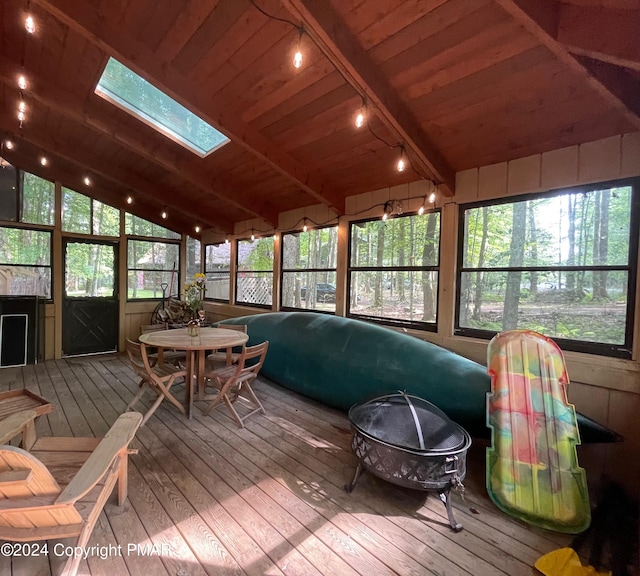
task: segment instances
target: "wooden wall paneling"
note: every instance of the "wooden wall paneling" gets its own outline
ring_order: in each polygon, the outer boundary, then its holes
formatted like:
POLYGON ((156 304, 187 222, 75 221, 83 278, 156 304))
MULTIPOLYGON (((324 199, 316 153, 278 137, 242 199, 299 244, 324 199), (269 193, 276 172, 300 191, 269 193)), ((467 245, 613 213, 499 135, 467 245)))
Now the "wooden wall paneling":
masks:
POLYGON ((391 84, 395 86, 406 86, 422 78, 421 68, 432 59, 438 57, 442 60, 448 61, 447 52, 475 37, 481 30, 490 30, 508 22, 508 18, 492 5, 485 5, 472 11, 467 15, 452 22, 447 27, 441 28, 421 41, 416 41, 408 48, 391 58, 385 60, 379 64, 381 70, 389 79, 391 84), (425 54, 429 54, 429 58, 425 60, 425 54))
POLYGON ((209 1, 191 1, 182 6, 180 13, 173 23, 173 25, 167 32, 156 49, 159 60, 167 62, 172 62, 181 51, 192 36, 215 10, 220 0, 211 0, 209 1))
POLYGON ((202 88, 208 93, 215 95, 218 104, 225 108, 233 106, 236 95, 253 90, 254 85, 262 79, 267 71, 278 70, 284 78, 297 72, 292 63, 293 49, 297 44, 298 33, 292 26, 278 23, 269 23, 261 28, 253 35, 212 74, 202 84, 202 88))
POLYGON ((295 109, 305 103, 308 99, 312 100, 330 91, 340 85, 342 78, 331 63, 323 57, 312 61, 309 65, 298 71, 284 81, 281 74, 278 70, 264 76, 255 86, 251 94, 247 93, 239 95, 234 108, 234 112, 240 115, 245 122, 251 123, 256 129, 260 129, 270 124, 288 110, 295 109))
POLYGON ((570 79, 563 77, 561 67, 550 65, 538 67, 530 71, 529 80, 544 88, 544 95, 537 95, 533 97, 531 93, 523 90, 514 90, 514 86, 506 84, 498 89, 493 90, 490 96, 485 99, 477 101, 468 106, 460 106, 456 109, 441 115, 435 115, 432 119, 444 133, 458 126, 465 126, 478 120, 493 119, 503 120, 508 117, 512 117, 524 110, 533 112, 566 100, 575 95, 575 86, 570 79))
POLYGON ((352 34, 357 37, 362 46, 366 51, 378 45, 382 40, 394 35, 408 26, 418 18, 434 10, 447 0, 408 0, 399 4, 391 0, 380 0, 373 3, 369 2, 360 3, 357 7, 350 9, 343 7, 341 2, 333 2, 336 11, 340 13, 352 34))
MULTIPOLYGON (((324 98, 342 87, 346 85, 342 76, 335 69, 332 64, 328 64, 331 68, 331 72, 321 77, 314 79, 313 83, 303 87, 299 92, 290 94, 287 98, 277 103, 274 97, 269 100, 269 109, 265 107, 265 111, 258 117, 253 120, 252 125, 259 130, 264 130, 273 125, 283 121, 288 117, 295 117, 299 114, 298 110, 303 110, 311 103, 324 98)), ((325 68, 323 63, 319 70, 324 73, 325 68)))
POLYGON ((421 96, 439 87, 448 85, 479 71, 489 69, 501 62, 535 47, 536 43, 529 35, 523 34, 509 22, 503 22, 464 41, 439 54, 435 55, 424 62, 417 70, 420 74, 412 78, 413 74, 405 73, 392 80, 397 89, 409 100, 415 97, 421 96))
MULTIPOLYGON (((587 140, 596 133, 602 138, 621 133, 627 124, 625 118, 613 119, 609 125, 603 126, 601 122, 587 118, 575 109, 590 110, 597 109, 599 103, 592 98, 585 97, 563 102, 553 108, 558 112, 558 119, 552 123, 548 122, 548 111, 537 111, 526 117, 520 131, 514 124, 529 113, 522 108, 521 116, 514 115, 511 122, 492 122, 490 126, 481 126, 474 135, 469 137, 468 143, 462 146, 455 145, 450 148, 443 144, 443 151, 453 157, 467 158, 473 161, 473 165, 484 165, 506 156, 493 141, 493 135, 500 133, 503 140, 510 143, 513 158, 529 155, 539 151, 543 152, 570 145, 587 140)), ((471 167, 471 163, 461 163, 457 168, 464 169, 471 167)))
POLYGON ((224 29, 217 31, 214 37, 210 39, 210 44, 207 50, 198 61, 194 62, 192 69, 186 73, 194 82, 203 84, 211 79, 216 78, 220 69, 253 35, 257 33, 268 24, 268 20, 246 1, 246 9, 242 15, 234 21, 229 23, 224 29))
POLYGON ((464 77, 451 84, 440 86, 425 95, 412 99, 412 107, 416 112, 418 118, 431 115, 435 118, 447 111, 455 110, 462 106, 472 105, 503 91, 508 87, 528 79, 531 70, 537 66, 546 66, 552 59, 550 53, 545 48, 537 47, 503 61, 496 65, 464 77))
POLYGON ((141 26, 133 29, 133 32, 139 35, 141 41, 155 51, 169 31, 175 24, 177 19, 180 15, 184 8, 184 3, 173 0, 156 0, 148 3, 141 26))
MULTIPOLYGON (((359 131, 351 137, 351 148, 340 152, 335 152, 329 155, 320 156, 316 155, 309 151, 303 157, 308 163, 313 165, 320 171, 327 174, 335 173, 336 175, 342 170, 348 169, 357 171, 360 174, 360 166, 373 158, 377 158, 380 153, 391 149, 379 140, 371 136, 369 132, 359 131)), ((375 168, 366 168, 376 173, 377 164, 375 168)))
POLYGON ((2 25, 3 33, 0 37, 0 46, 2 53, 16 61, 20 61, 24 55, 25 36, 24 32, 23 23, 21 25, 21 13, 16 2, 0 2, 0 24, 2 25))
POLYGON ((206 55, 212 46, 216 45, 225 34, 228 28, 232 26, 235 21, 240 18, 248 6, 248 3, 231 0, 221 0, 215 4, 215 9, 204 18, 201 25, 194 32, 171 62, 172 66, 179 72, 188 77, 191 71, 206 55))
POLYGON ((264 132, 292 153, 299 147, 311 142, 315 139, 331 134, 336 128, 340 129, 348 125, 356 131, 353 121, 356 112, 361 106, 361 99, 350 85, 344 84, 321 99, 313 101, 284 118, 279 122, 273 124, 264 132))
MULTIPOLYGON (((374 41, 369 35, 368 31, 359 35, 359 39, 365 47, 372 44, 368 52, 372 60, 380 64, 389 62, 401 57, 405 53, 411 59, 411 54, 415 54, 416 46, 427 43, 432 36, 440 37, 439 43, 443 42, 442 36, 443 31, 466 15, 486 8, 488 0, 475 1, 471 0, 460 0, 442 3, 395 34, 378 38, 374 41)), ((438 40, 434 41, 436 48, 438 40)))

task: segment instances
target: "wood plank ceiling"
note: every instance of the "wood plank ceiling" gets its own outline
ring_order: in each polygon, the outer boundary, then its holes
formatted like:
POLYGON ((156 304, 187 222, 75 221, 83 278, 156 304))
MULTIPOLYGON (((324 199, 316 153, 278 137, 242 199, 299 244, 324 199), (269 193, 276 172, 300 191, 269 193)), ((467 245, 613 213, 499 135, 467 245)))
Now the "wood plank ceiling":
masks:
POLYGON ((235 222, 259 216, 275 227, 279 212, 322 202, 343 214, 346 196, 423 178, 436 182, 444 195, 454 193, 454 172, 640 129, 640 1, 634 0, 94 0, 3 0, 0 5, 2 27, 0 67, 0 131, 18 145, 2 155, 16 165, 85 193, 84 173, 94 179, 90 195, 120 207, 131 190, 136 196, 131 212, 194 236, 194 225, 231 233, 235 222), (110 55, 125 64, 227 135, 231 142, 202 159, 93 93, 110 55), (16 116, 20 92, 16 79, 22 71, 30 83, 22 93, 29 109, 20 129, 16 116), (291 63, 302 26, 303 65, 297 70, 291 63), (352 121, 364 100, 369 118, 360 130, 352 121), (35 34, 27 34, 23 24, 28 11, 36 22, 35 34), (403 173, 394 169, 402 149, 410 165, 403 173), (51 160, 42 168, 36 159, 44 152, 51 160), (166 223, 158 216, 164 206, 170 214, 166 223))

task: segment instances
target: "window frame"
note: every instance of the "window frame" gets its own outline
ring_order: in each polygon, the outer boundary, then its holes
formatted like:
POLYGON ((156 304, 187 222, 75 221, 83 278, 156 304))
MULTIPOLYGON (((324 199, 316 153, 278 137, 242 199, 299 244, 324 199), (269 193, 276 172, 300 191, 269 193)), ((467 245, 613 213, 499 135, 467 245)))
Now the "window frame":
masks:
MULTIPOLYGON (((208 274, 215 274, 222 275, 224 272, 213 270, 207 270, 207 248, 210 246, 216 246, 227 245, 229 248, 230 256, 231 258, 231 244, 227 241, 220 242, 215 242, 204 245, 204 249, 202 252, 203 270, 208 282, 208 274)), ((229 269, 226 273, 229 281, 229 292, 226 299, 211 297, 205 292, 205 301, 218 302, 229 304, 231 301, 230 287, 231 289, 231 259, 229 265, 229 269)))
MULTIPOLYGON (((338 233, 338 225, 334 224, 324 226, 315 226, 306 232, 303 230, 294 230, 281 233, 280 252, 280 262, 282 263, 280 271, 280 285, 284 287, 284 273, 291 273, 300 272, 309 273, 333 273, 337 277, 337 260, 335 268, 284 268, 284 252, 285 236, 307 233, 331 228, 335 228, 337 237, 338 233)), ((279 309, 285 311, 301 311, 332 315, 336 315, 336 308, 332 311, 307 308, 300 308, 292 306, 283 306, 283 291, 281 288, 279 298, 279 309)), ((336 301, 337 299, 338 286, 336 281, 336 301)))
POLYGON ((126 274, 127 279, 126 302, 154 302, 163 300, 163 296, 146 298, 130 298, 128 282, 130 272, 134 271, 172 273, 174 270, 142 268, 129 268, 129 247, 131 241, 146 242, 150 244, 169 244, 178 246, 178 257, 177 268, 175 269, 176 277, 173 288, 174 294, 166 294, 167 299, 175 297, 180 298, 180 288, 181 284, 180 269, 180 253, 181 241, 172 241, 162 238, 155 238, 143 236, 135 236, 131 235, 126 237, 127 257, 127 267, 126 274))
POLYGON ((240 264, 239 260, 240 256, 240 242, 254 242, 266 237, 268 236, 257 236, 256 234, 254 241, 249 238, 239 238, 235 240, 236 244, 236 253, 234 287, 235 298, 233 303, 236 305, 253 307, 271 310, 273 307, 274 300, 273 295, 273 290, 275 275, 275 252, 271 270, 252 270, 251 273, 259 274, 262 273, 267 273, 271 274, 271 284, 272 288, 271 295, 271 304, 263 304, 247 302, 238 300, 238 278, 240 273, 245 272, 244 270, 240 271, 240 264))
MULTIPOLYGON (((48 303, 52 303, 54 298, 53 255, 54 248, 53 227, 45 227, 33 225, 22 225, 12 222, 8 223, 2 222, 0 228, 8 228, 20 230, 27 230, 49 234, 49 265, 41 264, 37 265, 29 264, 20 264, 0 262, 0 266, 11 268, 29 268, 33 269, 42 268, 49 268, 49 297, 35 294, 28 294, 24 296, 38 296, 48 303)), ((3 296, 21 296, 8 294, 3 296)))
POLYGON ((640 218, 640 176, 578 185, 554 189, 540 192, 467 203, 459 205, 458 222, 458 244, 456 260, 456 284, 454 308, 454 336, 468 337, 489 340, 499 333, 495 331, 460 326, 460 312, 462 281, 462 274, 479 271, 494 272, 518 271, 522 272, 541 271, 539 272, 556 271, 560 272, 605 270, 610 271, 624 271, 628 272, 627 289, 628 294, 624 345, 610 344, 551 336, 562 350, 627 359, 631 359, 633 350, 633 335, 635 323, 635 294, 637 283, 640 218), (587 193, 610 188, 631 186, 628 259, 626 265, 607 265, 535 266, 483 268, 463 267, 464 249, 465 210, 487 206, 494 206, 574 194, 587 193))
POLYGON ((399 218, 420 217, 425 217, 431 214, 438 214, 439 224, 438 228, 439 234, 438 238, 437 265, 429 266, 379 266, 370 267, 352 266, 353 226, 364 223, 379 221, 379 217, 349 221, 347 266, 346 316, 352 318, 385 325, 433 332, 437 332, 438 328, 440 301, 441 264, 442 242, 442 209, 436 207, 421 214, 416 211, 410 212, 405 212, 401 215, 389 216, 388 221, 399 218), (436 271, 438 276, 438 282, 436 291, 435 318, 433 322, 429 322, 413 320, 405 320, 390 318, 383 318, 361 314, 351 312, 351 296, 352 272, 380 272, 378 271, 411 272, 421 272, 436 271))

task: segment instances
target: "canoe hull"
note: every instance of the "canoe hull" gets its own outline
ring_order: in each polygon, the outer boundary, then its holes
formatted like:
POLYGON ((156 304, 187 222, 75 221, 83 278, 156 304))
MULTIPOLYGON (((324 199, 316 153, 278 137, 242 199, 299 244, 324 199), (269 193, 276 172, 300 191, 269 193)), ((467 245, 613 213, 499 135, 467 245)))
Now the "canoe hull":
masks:
MULTIPOLYGON (((233 318, 222 323, 247 324, 250 346, 269 339, 269 350, 262 371, 265 376, 285 387, 334 407, 346 410, 354 404, 399 390, 421 397, 437 406, 476 438, 490 438, 489 430, 486 426, 486 394, 491 390, 491 383, 485 367, 441 347, 381 326, 353 319, 307 312, 280 312, 233 318)), ((615 434, 594 422, 583 419, 596 425, 588 424, 589 432, 583 441, 613 441, 615 434)))

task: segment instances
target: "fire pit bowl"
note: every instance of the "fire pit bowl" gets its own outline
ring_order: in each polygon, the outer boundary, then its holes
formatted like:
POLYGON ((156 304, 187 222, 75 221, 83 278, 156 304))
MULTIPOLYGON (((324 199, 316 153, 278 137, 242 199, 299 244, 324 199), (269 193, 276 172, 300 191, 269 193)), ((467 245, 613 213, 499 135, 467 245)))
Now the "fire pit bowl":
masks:
POLYGON ((357 465, 352 482, 344 487, 348 492, 352 491, 359 476, 364 469, 385 480, 400 486, 420 490, 437 492, 446 508, 450 525, 455 532, 461 530, 463 526, 455 521, 451 505, 450 492, 452 488, 463 488, 462 482, 466 474, 466 454, 471 444, 471 438, 465 430, 446 416, 440 409, 426 400, 401 392, 377 398, 352 406, 348 414, 352 431, 352 449, 357 459, 357 465))

